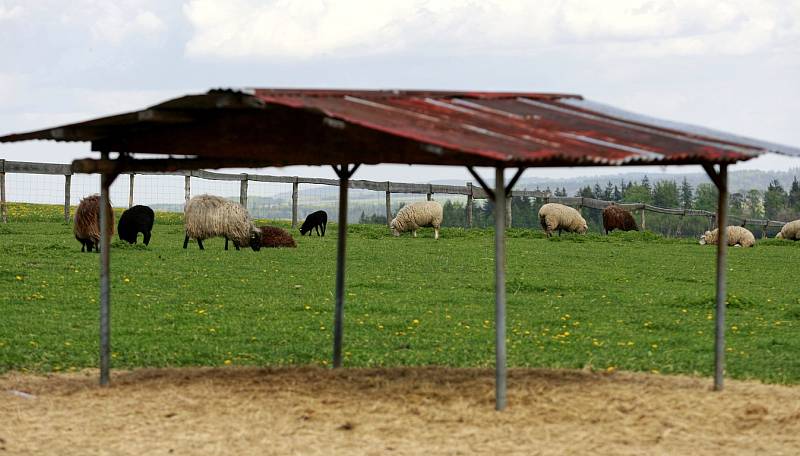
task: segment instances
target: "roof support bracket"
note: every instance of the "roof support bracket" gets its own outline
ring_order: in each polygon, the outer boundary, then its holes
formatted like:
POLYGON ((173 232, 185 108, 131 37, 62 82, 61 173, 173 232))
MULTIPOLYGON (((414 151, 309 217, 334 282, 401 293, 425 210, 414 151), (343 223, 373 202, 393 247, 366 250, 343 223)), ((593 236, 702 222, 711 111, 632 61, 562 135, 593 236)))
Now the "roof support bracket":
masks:
POLYGON ((349 179, 355 172, 360 166, 360 164, 354 164, 351 169, 348 164, 343 164, 338 166, 336 165, 331 165, 337 175, 341 179, 349 179))
POLYGON ((488 198, 492 201, 495 201, 495 193, 477 173, 472 166, 467 166, 467 169, 470 173, 477 181, 482 188, 487 194, 488 198))
MULTIPOLYGON (((479 176, 472 166, 467 166, 467 169, 470 173, 478 182, 482 189, 487 193, 488 197, 491 201, 496 201, 496 194, 494 190, 479 176)), ((519 167, 512 178, 508 185, 504 187, 504 193, 507 198, 509 196, 514 186, 526 168, 524 167, 519 167)))
POLYGON ((514 186, 525 170, 527 168, 523 167, 519 167, 509 183, 505 188, 505 194, 507 198, 510 194, 514 186))

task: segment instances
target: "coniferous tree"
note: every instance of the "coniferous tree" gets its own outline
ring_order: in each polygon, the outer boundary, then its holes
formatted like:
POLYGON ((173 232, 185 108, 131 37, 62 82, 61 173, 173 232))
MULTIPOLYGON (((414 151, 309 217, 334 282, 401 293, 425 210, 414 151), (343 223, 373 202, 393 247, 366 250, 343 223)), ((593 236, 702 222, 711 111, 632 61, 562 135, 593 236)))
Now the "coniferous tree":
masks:
POLYGON ((771 220, 777 220, 782 212, 786 209, 788 199, 788 195, 780 183, 777 179, 773 179, 768 186, 768 188, 764 195, 764 200, 765 216, 771 220))
POLYGON ((642 180, 641 182, 641 186, 645 188, 649 191, 652 191, 652 188, 649 179, 647 175, 645 175, 642 180))
POLYGON ((653 205, 666 208, 674 208, 679 206, 679 193, 677 185, 674 181, 658 181, 653 188, 652 194, 653 198, 653 205))
POLYGON ((697 186, 695 194, 694 208, 712 212, 716 212, 717 208, 718 190, 713 184, 707 183, 702 183, 697 186))
POLYGON ((613 201, 621 201, 622 199, 622 193, 619 188, 615 185, 613 191, 612 197, 613 201))
POLYGON ((603 191, 599 184, 600 183, 596 183, 593 190, 593 198, 599 199, 603 199, 603 191))
POLYGON ((681 208, 688 209, 692 207, 693 195, 693 191, 692 187, 688 182, 685 176, 680 189, 680 198, 681 208))
POLYGON ((795 175, 788 196, 788 204, 791 209, 795 212, 795 216, 800 210, 800 183, 795 175))
POLYGON ((612 183, 608 181, 604 191, 602 199, 607 200, 612 200, 613 196, 614 187, 612 183))

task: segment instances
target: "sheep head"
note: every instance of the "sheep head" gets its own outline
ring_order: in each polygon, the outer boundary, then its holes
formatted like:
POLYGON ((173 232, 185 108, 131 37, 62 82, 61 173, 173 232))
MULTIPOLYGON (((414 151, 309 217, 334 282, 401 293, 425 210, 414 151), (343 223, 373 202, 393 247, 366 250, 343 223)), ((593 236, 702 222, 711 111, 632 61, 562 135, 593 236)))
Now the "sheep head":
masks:
POLYGON ((397 218, 395 218, 391 220, 390 224, 390 228, 393 236, 397 237, 401 235, 399 229, 402 229, 402 226, 398 226, 399 224, 397 220, 397 218))
POLYGON ((699 243, 701 245, 705 245, 707 242, 707 236, 708 238, 711 234, 711 232, 710 231, 706 231, 700 238, 699 243))
POLYGON ((777 239, 782 239, 784 238, 782 232, 780 232, 774 237, 777 239))
POLYGON ((586 232, 588 231, 588 225, 584 220, 584 222, 581 227, 577 230, 578 233, 582 235, 587 233, 586 232))
POLYGON ((250 231, 249 242, 249 246, 255 251, 259 251, 262 245, 261 240, 261 230, 253 226, 250 231))

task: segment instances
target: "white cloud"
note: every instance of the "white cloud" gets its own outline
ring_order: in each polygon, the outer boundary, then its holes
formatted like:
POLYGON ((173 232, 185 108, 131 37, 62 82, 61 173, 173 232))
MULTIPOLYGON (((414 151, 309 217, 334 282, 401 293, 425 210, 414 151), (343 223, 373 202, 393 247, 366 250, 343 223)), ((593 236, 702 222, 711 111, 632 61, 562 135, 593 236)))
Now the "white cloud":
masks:
POLYGON ((223 2, 212 0, 189 0, 184 7, 184 13, 194 28, 194 35, 185 47, 189 56, 306 59, 325 55, 356 56, 405 52, 462 53, 484 50, 495 52, 534 51, 544 46, 604 44, 646 55, 746 54, 796 40, 800 37, 800 8, 795 0, 634 0, 596 1, 574 0, 485 0, 481 1, 433 0, 295 0, 234 0, 223 2))
POLYGON ((18 5, 12 6, 8 6, 4 4, 0 4, 0 22, 17 18, 22 16, 23 12, 22 6, 18 5))

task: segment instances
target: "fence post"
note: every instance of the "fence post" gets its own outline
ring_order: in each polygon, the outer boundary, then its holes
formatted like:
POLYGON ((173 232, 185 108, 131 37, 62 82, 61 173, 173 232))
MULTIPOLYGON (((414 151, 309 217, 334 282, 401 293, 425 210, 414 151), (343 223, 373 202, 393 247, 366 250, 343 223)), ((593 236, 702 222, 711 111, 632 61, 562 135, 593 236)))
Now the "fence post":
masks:
POLYGON ((185 177, 185 183, 184 187, 185 193, 185 206, 189 202, 191 194, 190 188, 191 176, 189 171, 187 171, 185 177))
POLYGON ((246 210, 247 206, 247 201, 248 181, 246 173, 242 173, 242 179, 240 183, 240 203, 246 210))
POLYGON ((0 217, 3 223, 8 223, 6 204, 6 198, 5 175, 5 160, 0 158, 0 217))
POLYGON ((766 239, 767 237, 767 230, 769 222, 769 220, 766 220, 762 229, 762 238, 766 239))
POLYGON ((642 204, 641 215, 641 227, 642 231, 646 231, 646 216, 645 218, 646 210, 646 204, 642 204))
POLYGON ((467 228, 472 228, 473 224, 473 206, 474 202, 473 191, 473 187, 472 182, 467 182, 467 188, 468 192, 467 196, 466 215, 466 222, 467 228))
POLYGON ((65 174, 65 190, 64 211, 64 215, 65 223, 70 224, 70 211, 71 189, 71 174, 65 174))
POLYGON ((292 228, 296 228, 298 220, 298 207, 299 185, 298 178, 299 177, 295 176, 292 186, 292 225, 291 223, 292 228))
POLYGON ((432 189, 432 185, 429 185, 429 192, 427 194, 427 201, 431 201, 432 199, 432 193, 433 195, 432 189))
POLYGON ((390 181, 387 181, 386 184, 385 200, 386 206, 386 219, 387 227, 390 227, 391 223, 392 216, 391 205, 391 193, 390 189, 391 185, 390 181))
POLYGON ((506 218, 506 228, 511 228, 512 226, 512 207, 513 197, 510 196, 506 198, 506 208, 505 212, 506 218))
POLYGON ((135 174, 130 172, 129 177, 129 207, 130 209, 133 205, 134 197, 134 182, 135 174))

